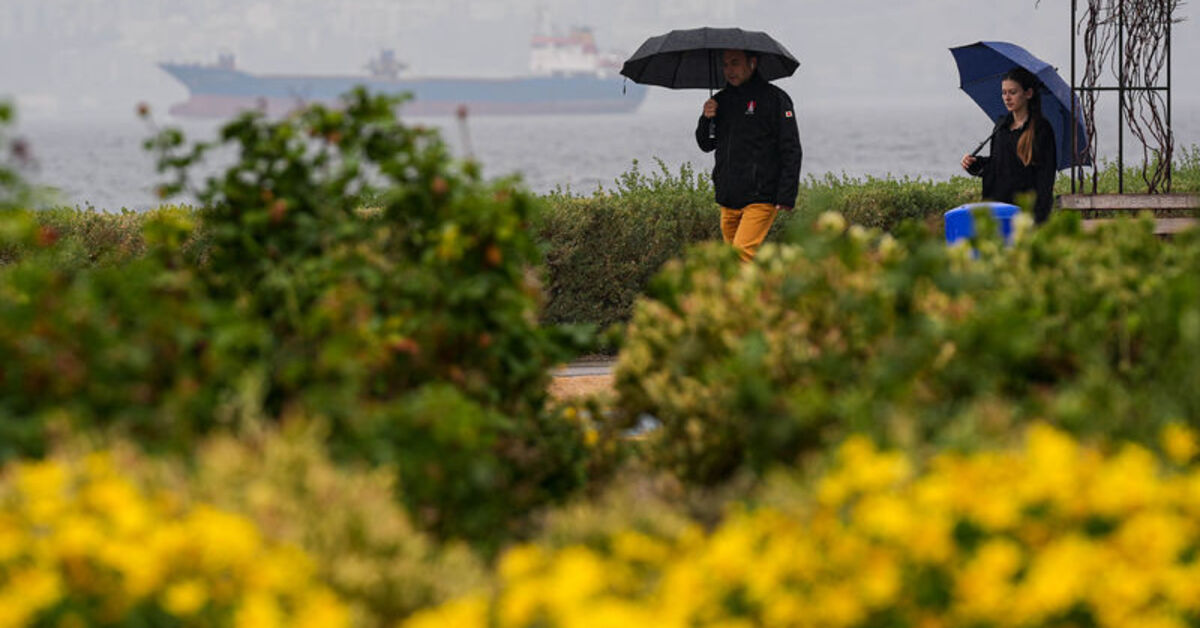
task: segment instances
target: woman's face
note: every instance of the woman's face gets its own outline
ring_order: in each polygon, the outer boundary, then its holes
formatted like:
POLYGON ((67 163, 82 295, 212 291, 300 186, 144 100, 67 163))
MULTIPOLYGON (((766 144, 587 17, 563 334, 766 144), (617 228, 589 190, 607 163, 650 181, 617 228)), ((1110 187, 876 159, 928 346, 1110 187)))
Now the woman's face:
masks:
POLYGON ((1029 101, 1033 96, 1033 89, 1023 89, 1020 83, 1016 81, 1006 79, 1002 81, 1002 98, 1008 111, 1013 112, 1019 112, 1026 109, 1029 101))

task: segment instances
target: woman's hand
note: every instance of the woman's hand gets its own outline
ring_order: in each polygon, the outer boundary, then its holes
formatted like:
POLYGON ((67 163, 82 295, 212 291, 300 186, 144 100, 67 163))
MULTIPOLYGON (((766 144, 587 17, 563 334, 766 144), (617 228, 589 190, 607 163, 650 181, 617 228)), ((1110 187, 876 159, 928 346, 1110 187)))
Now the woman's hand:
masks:
POLYGON ((971 166, 976 162, 977 158, 973 155, 967 154, 962 159, 961 164, 963 169, 969 171, 971 166))

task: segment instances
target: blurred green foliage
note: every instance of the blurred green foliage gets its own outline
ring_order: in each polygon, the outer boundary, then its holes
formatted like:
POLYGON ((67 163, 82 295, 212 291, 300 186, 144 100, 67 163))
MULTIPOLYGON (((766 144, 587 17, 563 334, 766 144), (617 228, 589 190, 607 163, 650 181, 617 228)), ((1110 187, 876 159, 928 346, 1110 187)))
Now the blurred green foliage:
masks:
POLYGON ((1200 348, 1200 237, 1194 231, 1168 242, 1153 236, 1150 221, 1120 221, 1086 235, 1077 215, 1061 215, 1008 248, 988 236, 956 248, 918 228, 902 228, 894 235, 865 229, 832 212, 792 230, 788 243, 766 247, 755 265, 737 264, 727 247, 705 246, 667 267, 654 281, 628 328, 616 375, 619 418, 627 426, 646 413, 664 424, 650 444, 654 463, 693 483, 716 483, 747 466, 758 470, 794 462, 852 433, 869 433, 883 441, 910 447, 970 446, 1014 433, 1013 427, 1041 417, 1077 433, 1150 442, 1166 423, 1200 417, 1200 372, 1193 357, 1200 348))
POLYGON ((397 464, 401 496, 423 526, 444 537, 467 537, 485 549, 495 549, 533 509, 568 496, 586 480, 586 448, 579 424, 559 419, 545 404, 550 367, 571 358, 589 339, 585 330, 539 324, 538 246, 529 233, 540 203, 512 180, 482 182, 475 164, 453 161, 436 133, 403 125, 394 118, 396 99, 351 93, 340 110, 316 105, 279 121, 249 113, 224 126, 216 142, 189 144, 180 131, 166 128, 147 141, 168 181, 159 190, 164 197, 188 189, 201 200, 201 211, 161 210, 145 217, 8 209, 0 218, 0 250, 15 251, 0 272, 0 458, 41 454, 55 427, 114 430, 151 449, 188 453, 199 435, 298 414, 323 417, 330 426, 327 446, 337 459, 397 464), (219 147, 236 154, 225 172, 201 182, 191 180, 196 164, 219 147))

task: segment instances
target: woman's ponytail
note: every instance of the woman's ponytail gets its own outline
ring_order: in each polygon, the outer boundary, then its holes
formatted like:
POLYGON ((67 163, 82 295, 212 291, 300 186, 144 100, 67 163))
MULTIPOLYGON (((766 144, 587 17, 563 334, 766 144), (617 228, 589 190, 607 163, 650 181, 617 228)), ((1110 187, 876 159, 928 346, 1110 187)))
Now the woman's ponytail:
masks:
POLYGON ((1033 148, 1036 143, 1036 130, 1041 114, 1041 93, 1035 90, 1034 96, 1029 102, 1029 111, 1025 130, 1017 141, 1017 155, 1023 165, 1028 166, 1033 162, 1033 148))

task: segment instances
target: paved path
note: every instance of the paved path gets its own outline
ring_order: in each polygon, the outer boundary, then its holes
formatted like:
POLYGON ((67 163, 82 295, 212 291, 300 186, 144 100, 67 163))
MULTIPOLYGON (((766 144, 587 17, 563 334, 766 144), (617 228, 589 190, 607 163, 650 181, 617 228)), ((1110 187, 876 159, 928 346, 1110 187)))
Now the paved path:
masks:
POLYGON ((615 358, 588 358, 569 363, 564 367, 555 370, 552 374, 555 377, 605 376, 611 375, 616 361, 615 358))

